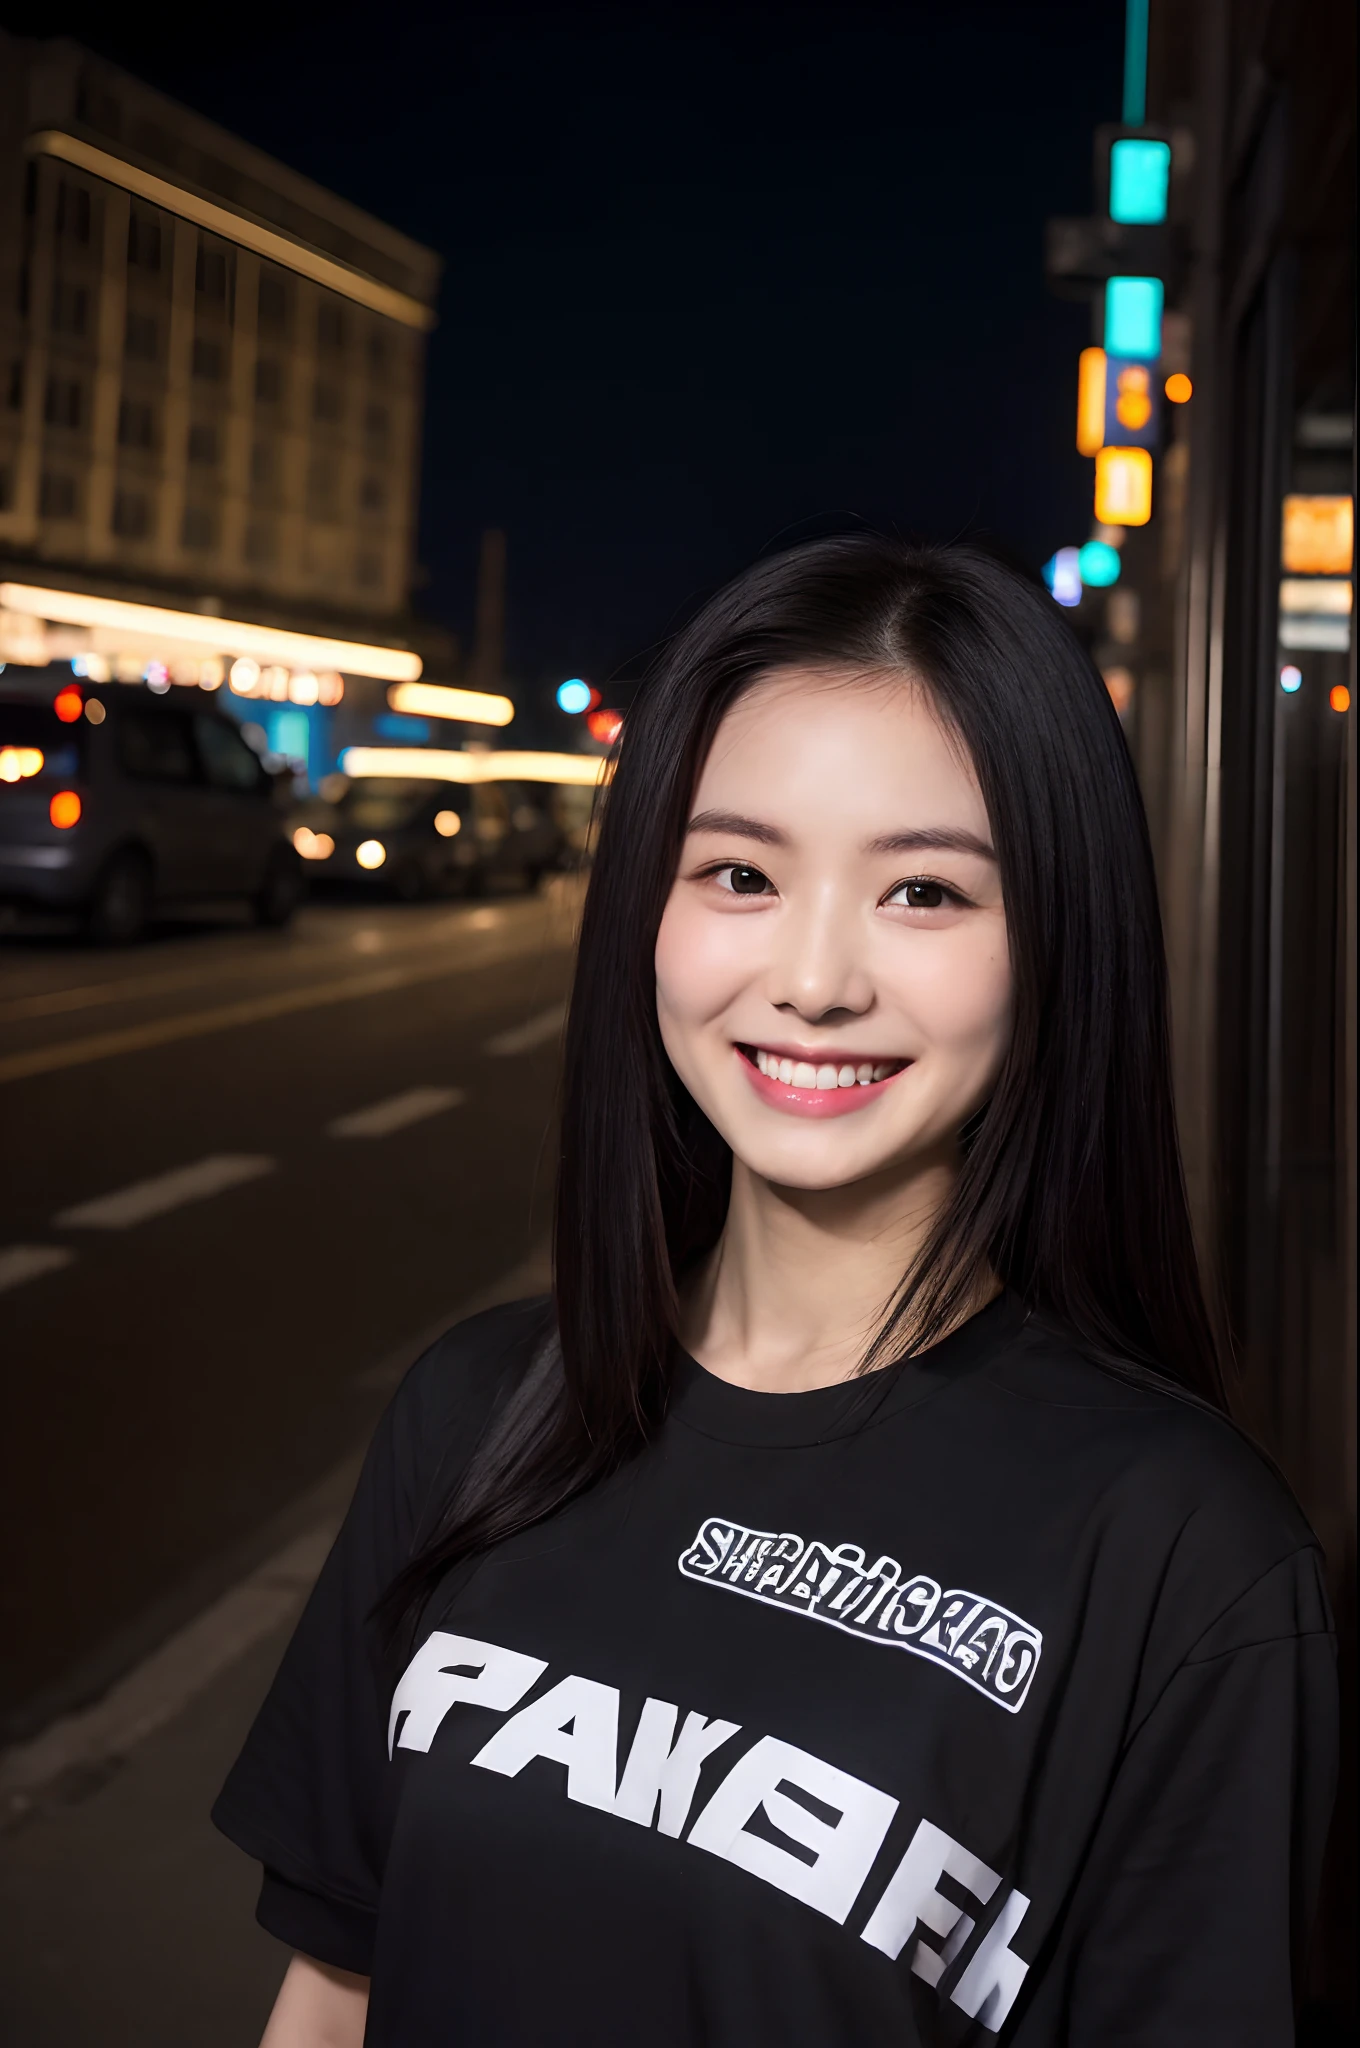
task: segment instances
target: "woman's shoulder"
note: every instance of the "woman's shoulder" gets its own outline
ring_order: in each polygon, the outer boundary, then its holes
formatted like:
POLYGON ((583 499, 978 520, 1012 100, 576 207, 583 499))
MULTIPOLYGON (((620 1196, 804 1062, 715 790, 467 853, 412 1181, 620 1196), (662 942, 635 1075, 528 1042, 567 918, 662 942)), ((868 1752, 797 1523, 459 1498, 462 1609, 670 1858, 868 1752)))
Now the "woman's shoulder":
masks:
POLYGON ((1293 1554, 1316 1551, 1316 1539, 1287 1482, 1267 1453, 1234 1418, 1151 1374, 1126 1373, 1089 1355, 1078 1342, 1031 1317, 986 1374, 984 1399, 997 1407, 1007 1429, 1044 1465, 1079 1466, 1106 1514, 1152 1538, 1155 1531, 1183 1548, 1215 1558, 1242 1584, 1293 1554))
POLYGON ((553 1328, 551 1298, 545 1295, 498 1304, 457 1322, 435 1339, 411 1365, 392 1397, 379 1436, 386 1438, 389 1454, 416 1482, 471 1457, 491 1417, 515 1389, 553 1328))

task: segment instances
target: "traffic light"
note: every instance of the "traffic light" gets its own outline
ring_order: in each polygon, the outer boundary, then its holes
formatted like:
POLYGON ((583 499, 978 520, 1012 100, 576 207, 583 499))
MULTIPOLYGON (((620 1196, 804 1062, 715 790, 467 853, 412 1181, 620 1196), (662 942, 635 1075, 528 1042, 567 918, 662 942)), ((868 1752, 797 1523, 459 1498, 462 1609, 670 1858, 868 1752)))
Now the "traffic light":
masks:
POLYGON ((1140 360, 1108 356, 1106 375, 1106 400, 1103 439, 1103 445, 1138 447, 1153 450, 1157 447, 1160 422, 1160 394, 1154 365, 1140 360))

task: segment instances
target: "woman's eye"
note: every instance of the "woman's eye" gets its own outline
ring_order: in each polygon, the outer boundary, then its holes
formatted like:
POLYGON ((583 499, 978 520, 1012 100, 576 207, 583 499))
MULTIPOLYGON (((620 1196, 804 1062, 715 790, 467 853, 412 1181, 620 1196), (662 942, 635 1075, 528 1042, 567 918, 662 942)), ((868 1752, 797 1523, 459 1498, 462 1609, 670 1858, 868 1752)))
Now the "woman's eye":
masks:
POLYGON ((913 909, 932 910, 944 907, 950 899, 950 892, 940 883, 926 879, 915 879, 898 885, 887 900, 913 909))
POLYGON ((771 889, 771 885, 767 876, 756 868, 744 865, 732 865, 717 871, 716 878, 720 885, 732 893, 740 895, 760 895, 771 889))

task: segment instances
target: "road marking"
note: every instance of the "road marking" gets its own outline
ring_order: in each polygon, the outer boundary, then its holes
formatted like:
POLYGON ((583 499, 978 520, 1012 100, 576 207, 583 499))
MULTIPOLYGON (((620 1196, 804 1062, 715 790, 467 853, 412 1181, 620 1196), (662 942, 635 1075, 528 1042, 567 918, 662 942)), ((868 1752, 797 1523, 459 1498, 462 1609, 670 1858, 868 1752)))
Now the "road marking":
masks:
POLYGON ((69 1248, 52 1245, 15 1245, 0 1249, 0 1293, 48 1273, 61 1269, 72 1263, 75 1255, 69 1248))
POLYGON ((433 941, 452 938, 467 930, 484 928, 475 922, 478 913, 463 910, 427 923, 418 934, 392 933, 365 928, 342 939, 302 942, 286 954, 223 954, 209 962, 142 975, 130 973, 113 980, 33 993, 0 1001, 0 1024, 141 1000, 224 982, 239 981, 277 968, 281 959, 285 967, 307 969, 327 959, 341 960, 354 953, 395 955, 425 948, 433 941))
POLYGON ((280 992, 143 1024, 96 1034, 0 1058, 0 1083, 10 1082, 305 1011, 452 976, 472 967, 486 965, 503 955, 490 952, 470 962, 461 958, 404 969, 392 968, 280 992))
MULTIPOLYGON (((101 1700, 59 1718, 35 1736, 0 1753, 0 1825, 28 1816, 50 1787, 58 1789, 69 1773, 87 1771, 126 1756, 137 1744, 172 1720, 217 1677, 256 1643, 297 1617, 328 1552, 344 1510, 337 1504, 259 1568, 241 1580, 113 1685, 101 1700)), ((418 1355, 456 1322, 500 1302, 545 1291, 550 1285, 550 1262, 546 1241, 490 1286, 459 1305, 454 1312, 415 1335, 354 1383, 379 1392, 396 1383, 418 1355)), ((357 1458, 344 1459, 307 1497, 348 1498, 357 1475, 357 1458)))
POLYGON ((562 1001, 522 1024, 497 1034, 487 1041, 483 1048, 485 1054, 492 1056, 510 1056, 529 1051, 555 1038, 560 1034, 566 1015, 566 1003, 562 1001))
POLYGON ((412 1089, 356 1112, 339 1117, 326 1126, 326 1135, 337 1138, 375 1138, 382 1137, 459 1105, 465 1098, 465 1091, 455 1087, 427 1087, 412 1089))
POLYGON ((137 1183, 62 1211, 53 1221, 58 1228, 125 1229, 194 1201, 206 1198, 274 1171, 277 1162, 261 1155, 213 1155, 195 1163, 137 1183))

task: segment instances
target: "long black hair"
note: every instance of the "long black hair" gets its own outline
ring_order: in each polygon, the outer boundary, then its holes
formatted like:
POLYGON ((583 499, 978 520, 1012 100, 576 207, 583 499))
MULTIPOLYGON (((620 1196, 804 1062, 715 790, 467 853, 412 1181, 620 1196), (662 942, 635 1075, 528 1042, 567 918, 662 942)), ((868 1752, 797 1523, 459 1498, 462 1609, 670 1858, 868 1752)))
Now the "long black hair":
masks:
POLYGON ((678 1277, 719 1238, 730 1188, 730 1153, 668 1064, 656 1020, 654 949, 700 771, 722 716, 758 677, 787 666, 917 677, 972 759, 998 851, 1013 975, 1013 1038, 990 1100, 966 1131, 961 1176, 863 1360, 867 1369, 928 1346, 967 1313, 989 1271, 1108 1370, 1218 1405, 1222 1387, 1194 1249, 1174 1119, 1163 942, 1146 819, 1120 725, 1098 673, 1046 593, 983 552, 964 546, 925 548, 865 535, 815 541, 758 564, 714 597, 669 647, 629 714, 607 798, 584 913, 566 1039, 555 1226, 555 1326, 561 1366, 540 1374, 473 1485, 447 1504, 443 1522, 383 1603, 390 1618, 412 1613, 448 1568, 541 1519, 636 1455, 661 1423, 674 1364, 678 1277))

